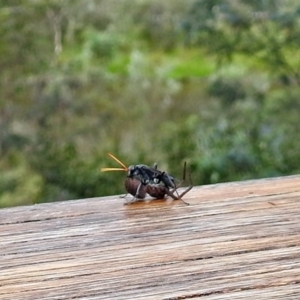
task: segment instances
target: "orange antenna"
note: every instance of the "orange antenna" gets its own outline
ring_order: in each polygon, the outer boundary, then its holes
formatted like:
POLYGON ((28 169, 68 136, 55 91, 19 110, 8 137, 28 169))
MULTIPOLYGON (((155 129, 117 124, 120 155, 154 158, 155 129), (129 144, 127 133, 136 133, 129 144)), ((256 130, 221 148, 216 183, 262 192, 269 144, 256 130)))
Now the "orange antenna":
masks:
POLYGON ((101 172, 112 171, 128 171, 128 167, 113 155, 110 153, 108 153, 109 156, 120 164, 123 168, 101 168, 101 172))
POLYGON ((126 169, 127 172, 128 168, 128 167, 113 155, 110 153, 107 154, 116 161, 125 169, 126 169))
POLYGON ((112 171, 127 171, 125 169, 121 168, 101 168, 101 172, 112 171))

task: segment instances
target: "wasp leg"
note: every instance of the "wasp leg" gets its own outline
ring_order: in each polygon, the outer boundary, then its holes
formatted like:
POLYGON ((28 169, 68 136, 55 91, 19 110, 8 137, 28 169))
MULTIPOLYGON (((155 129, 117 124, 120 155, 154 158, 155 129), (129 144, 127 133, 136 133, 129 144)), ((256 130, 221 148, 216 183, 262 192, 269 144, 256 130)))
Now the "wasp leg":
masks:
POLYGON ((189 173, 189 185, 190 183, 189 187, 186 188, 179 196, 179 197, 182 201, 186 203, 186 202, 182 200, 182 197, 192 189, 193 187, 191 175, 191 173, 189 173))
POLYGON ((189 171, 189 187, 188 187, 179 195, 177 190, 182 184, 185 180, 186 174, 186 161, 184 164, 183 178, 180 182, 174 189, 170 191, 171 190, 166 191, 167 194, 175 200, 180 200, 186 204, 187 205, 189 205, 190 204, 186 202, 181 198, 190 191, 193 188, 191 174, 189 171), (174 195, 174 193, 176 190, 177 196, 174 195))
POLYGON ((136 192, 135 197, 138 197, 140 190, 142 186, 142 182, 140 182, 136 192))
POLYGON ((165 193, 169 196, 174 200, 180 200, 187 205, 189 205, 189 203, 185 202, 181 197, 189 191, 184 192, 186 193, 183 193, 177 197, 174 193, 174 192, 171 191, 166 188, 165 193))
POLYGON ((142 199, 146 196, 140 195, 140 190, 142 193, 143 186, 142 182, 140 182, 136 191, 135 194, 131 200, 124 202, 124 205, 127 205, 132 203, 139 199, 142 199))
POLYGON ((190 191, 193 187, 192 185, 190 186, 186 189, 179 195, 179 199, 180 199, 184 202, 182 199, 182 197, 190 191))
POLYGON ((182 180, 177 184, 175 186, 171 191, 171 193, 178 199, 175 199, 171 196, 174 200, 177 200, 181 198, 181 197, 178 193, 177 189, 185 182, 186 172, 186 162, 184 162, 183 173, 182 180), (174 194, 176 191, 177 196, 177 198, 174 194))

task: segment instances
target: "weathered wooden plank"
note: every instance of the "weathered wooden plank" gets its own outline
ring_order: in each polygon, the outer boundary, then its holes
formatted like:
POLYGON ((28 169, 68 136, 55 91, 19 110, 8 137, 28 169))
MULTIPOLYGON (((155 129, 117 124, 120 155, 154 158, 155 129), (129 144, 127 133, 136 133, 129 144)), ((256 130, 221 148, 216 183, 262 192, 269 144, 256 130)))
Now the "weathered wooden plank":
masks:
POLYGON ((184 198, 192 205, 188 206, 179 201, 170 202, 162 200, 136 203, 127 207, 122 204, 123 200, 116 196, 12 208, 0 210, 0 299, 190 299, 248 299, 254 297, 261 299, 296 299, 300 297, 300 224, 299 220, 300 176, 287 177, 196 187, 184 198))

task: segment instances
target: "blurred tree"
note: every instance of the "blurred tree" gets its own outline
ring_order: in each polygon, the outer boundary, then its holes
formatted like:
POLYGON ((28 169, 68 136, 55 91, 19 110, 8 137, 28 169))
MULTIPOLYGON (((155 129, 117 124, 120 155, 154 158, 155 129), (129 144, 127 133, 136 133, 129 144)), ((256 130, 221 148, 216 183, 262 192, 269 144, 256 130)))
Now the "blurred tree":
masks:
MULTIPOLYGON (((298 165, 292 166, 287 173, 284 164, 280 158, 283 153, 293 153, 300 146, 297 142, 288 144, 289 137, 285 138, 280 130, 285 127, 291 131, 298 126, 298 122, 291 118, 285 119, 287 111, 286 106, 281 100, 270 97, 273 93, 277 93, 281 90, 297 91, 299 83, 299 67, 295 57, 299 56, 299 22, 300 5, 295 1, 211 1, 195 0, 182 23, 182 27, 186 34, 186 45, 198 46, 205 49, 216 57, 218 62, 218 71, 212 75, 208 87, 208 92, 213 101, 217 100, 219 105, 211 105, 215 129, 204 135, 210 137, 207 147, 212 150, 205 156, 200 152, 192 155, 194 161, 193 168, 197 175, 199 181, 207 183, 240 179, 246 178, 287 174, 299 171, 298 165), (269 107, 274 105, 275 100, 277 109, 270 111, 269 107), (283 124, 279 122, 278 116, 283 116, 283 124), (216 155, 210 155, 217 149, 216 155), (241 61, 244 67, 240 69, 241 61)), ((203 125, 196 124, 188 136, 192 136, 195 129, 201 131, 203 125)), ((294 97, 292 107, 297 108, 300 103, 294 97)), ((181 129, 180 124, 176 130, 180 134, 181 129)), ((207 122, 203 128, 209 129, 207 122)), ((184 152, 179 150, 177 156, 184 152)), ((203 139, 198 142, 203 144, 203 139)))
POLYGON ((195 184, 199 184, 295 173, 299 171, 299 142, 297 137, 299 102, 298 98, 299 82, 300 4, 294 0, 281 1, 203 0, 131 0, 71 1, 14 0, 0 2, 0 152, 1 156, 0 205, 5 206, 122 193, 125 173, 99 173, 99 167, 116 164, 105 155, 109 151, 122 158, 127 165, 134 163, 159 164, 180 179, 184 160, 191 164, 195 184))
POLYGON ((254 57, 262 66, 288 82, 292 82, 299 83, 299 66, 294 59, 295 55, 299 56, 300 34, 299 18, 300 14, 300 6, 298 2, 293 0, 285 1, 280 1, 266 0, 262 1, 218 0, 214 1, 196 0, 194 2, 182 23, 183 28, 187 34, 187 41, 191 44, 204 46, 210 53, 214 53, 217 57, 219 62, 232 61, 236 56, 240 54, 254 57))

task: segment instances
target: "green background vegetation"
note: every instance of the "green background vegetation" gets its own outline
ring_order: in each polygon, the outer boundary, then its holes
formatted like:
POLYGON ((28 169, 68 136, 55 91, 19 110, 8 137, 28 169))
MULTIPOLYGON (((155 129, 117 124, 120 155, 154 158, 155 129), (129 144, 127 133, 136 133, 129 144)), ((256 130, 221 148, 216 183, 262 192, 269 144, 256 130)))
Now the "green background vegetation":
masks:
POLYGON ((299 133, 300 83, 300 1, 281 0, 49 0, 0 0, 0 171, 0 207, 100 196, 124 192, 124 172, 100 173, 100 167, 117 167, 116 163, 106 156, 107 151, 113 153, 127 165, 139 163, 150 164, 157 162, 159 166, 180 179, 184 160, 191 166, 194 185, 294 174, 300 171, 299 133))

